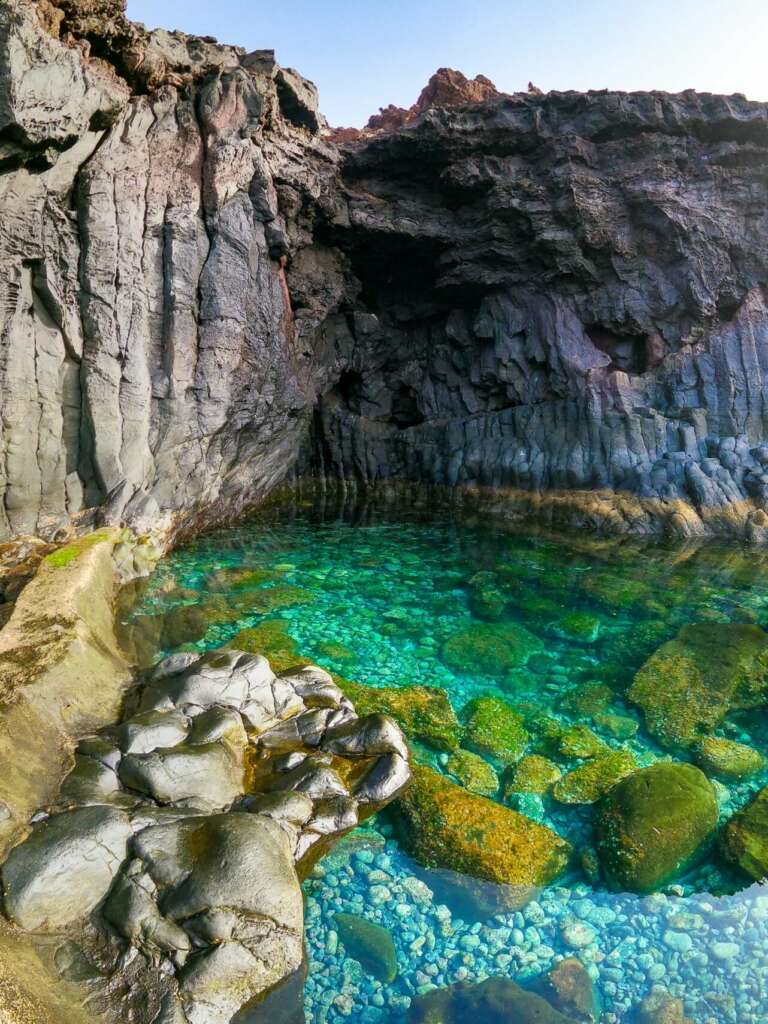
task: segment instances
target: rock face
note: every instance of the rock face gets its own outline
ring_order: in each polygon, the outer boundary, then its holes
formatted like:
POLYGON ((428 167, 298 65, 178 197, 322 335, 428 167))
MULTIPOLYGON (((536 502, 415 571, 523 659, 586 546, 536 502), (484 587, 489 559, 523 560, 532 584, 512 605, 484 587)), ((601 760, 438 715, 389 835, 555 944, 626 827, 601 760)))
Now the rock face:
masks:
MULTIPOLYGON (((141 690, 138 711, 117 725, 79 741, 75 766, 61 788, 56 806, 10 854, 1 870, 5 914, 23 930, 60 936, 89 948, 101 965, 104 1019, 193 1024, 228 1024, 258 996, 294 975, 303 965, 303 904, 299 878, 331 841, 396 796, 409 780, 408 750, 398 726, 383 714, 360 717, 327 673, 312 665, 276 677, 264 657, 229 650, 208 655, 176 654, 159 663, 141 690), (131 963, 131 1005, 114 1001, 131 963)), ((358 942, 372 958, 376 944, 364 924, 358 942)), ((393 949, 386 948, 389 974, 397 969, 393 949)))
POLYGON ((635 532, 728 533, 759 541, 768 538, 768 435, 763 395, 766 386, 768 189, 762 169, 768 147, 768 110, 739 96, 602 92, 498 95, 491 83, 442 68, 409 112, 386 112, 363 133, 328 134, 312 84, 276 64, 272 55, 130 24, 118 0, 8 0, 0 13, 0 250, 4 268, 0 306, 0 391, 2 395, 0 539, 26 532, 50 536, 64 523, 95 517, 180 530, 225 517, 257 502, 291 471, 353 492, 383 481, 506 489, 505 508, 635 532))

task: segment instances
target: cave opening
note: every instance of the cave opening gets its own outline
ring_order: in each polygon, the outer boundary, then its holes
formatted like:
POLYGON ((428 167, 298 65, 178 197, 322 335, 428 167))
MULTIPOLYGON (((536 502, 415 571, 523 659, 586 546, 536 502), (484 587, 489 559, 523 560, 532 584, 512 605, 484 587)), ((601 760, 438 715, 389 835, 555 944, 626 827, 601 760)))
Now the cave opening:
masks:
POLYGON ((419 408, 417 392, 412 386, 403 384, 394 391, 392 398, 390 421, 399 429, 405 429, 422 424, 426 420, 419 408))
POLYGON ((636 375, 645 373, 649 368, 649 353, 648 339, 642 334, 617 333, 599 324, 585 325, 585 332, 597 349, 607 355, 611 361, 608 369, 636 375))

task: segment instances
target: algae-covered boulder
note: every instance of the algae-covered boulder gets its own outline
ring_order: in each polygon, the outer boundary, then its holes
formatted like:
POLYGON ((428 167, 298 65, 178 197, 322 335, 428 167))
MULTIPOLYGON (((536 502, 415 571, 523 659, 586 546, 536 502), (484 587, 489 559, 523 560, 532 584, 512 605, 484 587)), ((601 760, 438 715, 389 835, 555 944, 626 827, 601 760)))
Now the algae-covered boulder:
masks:
POLYGON ((207 589, 217 591, 240 591, 247 590, 261 586, 278 578, 281 574, 274 569, 238 567, 220 569, 209 576, 206 581, 207 589))
POLYGON ((586 759, 594 757, 606 751, 606 745, 586 725, 578 724, 566 727, 562 732, 559 742, 559 753, 564 757, 570 759, 586 759))
POLYGON ((570 845, 553 831, 500 804, 470 793, 427 766, 415 765, 413 771, 413 781, 397 805, 404 820, 403 840, 408 850, 415 859, 428 868, 444 868, 515 889, 515 899, 522 905, 535 888, 552 882, 566 866, 571 850, 570 845))
POLYGON ((397 956, 391 933, 384 927, 359 916, 346 913, 336 913, 334 919, 339 937, 345 948, 348 955, 359 962, 370 975, 385 984, 393 982, 398 974, 397 956))
POLYGON ((618 782, 636 770, 636 762, 630 751, 612 751, 593 759, 566 774, 553 785, 552 794, 561 804, 593 804, 607 794, 618 782))
POLYGON ((634 773, 614 786, 598 805, 595 821, 595 841, 603 873, 609 885, 615 889, 639 892, 650 892, 671 880, 690 863, 717 826, 718 810, 714 788, 701 771, 693 765, 668 762, 659 762, 634 773))
POLYGON ((653 595, 649 585, 633 577, 623 570, 619 575, 606 572, 584 574, 581 578, 582 589, 593 599, 611 611, 624 610, 635 610, 653 595))
POLYGON ((407 1019, 407 1024, 493 1024, 575 1024, 573 1018, 563 1015, 541 996, 523 989, 510 979, 499 977, 491 977, 477 984, 459 983, 418 996, 412 1002, 407 1019))
POLYGON ((592 680, 568 692, 563 703, 564 709, 576 716, 590 718, 605 711, 616 696, 607 685, 592 680))
POLYGON ((505 799, 511 794, 522 794, 526 793, 542 795, 548 792, 551 788, 561 777, 561 769, 551 761, 543 756, 534 754, 523 757, 517 764, 506 769, 503 779, 503 791, 505 799))
POLYGON ((768 786, 757 793, 750 803, 730 820, 723 831, 720 842, 721 851, 726 860, 737 867, 756 880, 761 881, 768 876, 768 786))
POLYGON ((537 637, 523 627, 510 622, 478 623, 470 625, 451 636, 443 645, 442 658, 448 666, 460 672, 479 673, 501 678, 510 670, 525 665, 531 655, 542 649, 542 643, 537 637))
POLYGON ((465 731, 463 745, 468 749, 488 757, 501 764, 509 764, 518 761, 524 752, 528 739, 522 716, 504 701, 491 695, 486 695, 474 699, 465 706, 463 713, 465 717, 465 731))
POLYGON ((280 619, 265 619, 254 626, 241 630, 232 640, 229 645, 232 649, 254 654, 262 654, 267 658, 273 671, 277 673, 283 672, 290 668, 305 666, 311 664, 311 660, 299 654, 296 641, 288 632, 288 621, 280 619))
POLYGON ((498 586, 498 577, 492 572, 482 571, 477 573, 470 579, 468 595, 469 604, 472 614, 478 618, 490 621, 497 621, 501 619, 509 602, 508 595, 498 586))
POLYGON ((594 644, 598 638, 600 627, 600 620, 594 615, 584 612, 577 611, 568 613, 560 618, 555 620, 549 625, 548 630, 551 634, 561 639, 581 644, 594 644))
POLYGON ((494 769, 488 762, 478 755, 466 750, 460 749, 452 753, 446 764, 446 770, 451 775, 466 789, 474 793, 485 796, 493 796, 499 788, 499 779, 494 769))
POLYGON ((712 732, 730 710, 760 706, 768 695, 768 634, 755 625, 705 623, 684 626, 675 639, 664 644, 650 657, 636 674, 627 696, 644 711, 647 729, 663 745, 671 749, 691 747, 705 735, 712 732))
POLYGON ((409 737, 427 744, 438 750, 452 751, 459 747, 461 728, 445 691, 435 687, 422 686, 390 687, 371 687, 335 676, 336 680, 345 694, 353 703, 358 714, 365 715, 376 713, 386 714, 395 719, 409 737))
POLYGON ((285 583, 279 583, 270 586, 247 592, 248 607, 252 612, 266 614, 280 608, 290 607, 311 602, 316 596, 308 589, 285 583))
POLYGON ((717 775, 724 778, 737 779, 748 777, 762 770, 766 763, 765 758, 756 750, 748 745, 725 739, 711 736, 702 739, 696 748, 695 754, 697 763, 708 775, 717 775))

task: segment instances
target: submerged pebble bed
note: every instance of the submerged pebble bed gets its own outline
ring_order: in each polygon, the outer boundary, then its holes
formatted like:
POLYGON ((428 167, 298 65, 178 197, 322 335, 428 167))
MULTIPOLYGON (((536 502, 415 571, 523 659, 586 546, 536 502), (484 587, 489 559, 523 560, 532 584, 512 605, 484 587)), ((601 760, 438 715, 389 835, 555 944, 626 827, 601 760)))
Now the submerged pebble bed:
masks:
MULTIPOLYGON (((768 625, 768 566, 763 555, 726 548, 663 548, 636 544, 503 533, 438 517, 401 516, 356 523, 337 518, 329 523, 309 510, 296 516, 263 520, 198 538, 160 564, 131 619, 210 601, 216 574, 245 569, 276 573, 280 586, 293 588, 293 603, 254 612, 243 599, 235 616, 218 616, 190 646, 208 650, 229 642, 243 629, 280 618, 302 654, 361 684, 392 687, 420 684, 443 688, 458 714, 475 697, 490 693, 513 705, 528 703, 567 725, 563 698, 587 679, 607 680, 617 693, 610 711, 633 723, 634 736, 600 736, 605 746, 631 751, 641 766, 669 756, 644 730, 641 716, 620 694, 647 656, 688 622, 741 622, 768 625), (447 665, 441 653, 447 639, 476 622, 466 583, 501 568, 517 574, 521 623, 541 641, 541 651, 514 678, 495 679, 472 666, 447 665), (562 635, 557 623, 573 611, 590 619, 579 639, 562 635)), ((306 882, 309 964, 306 998, 307 1022, 400 1022, 415 995, 452 983, 502 975, 520 982, 535 978, 563 956, 578 956, 597 985, 606 1024, 631 1023, 637 1004, 657 986, 682 999, 694 1024, 759 1024, 768 1019, 768 997, 763 993, 768 944, 768 891, 729 874, 713 856, 667 890, 644 897, 611 893, 574 870, 521 910, 480 918, 454 899, 448 878, 437 892, 400 847, 386 812, 357 830, 326 856, 306 882), (344 950, 333 915, 353 913, 389 928, 397 951, 399 976, 392 982, 378 981, 344 950)), ((532 797, 519 808, 579 846, 590 841, 590 809, 532 797)), ((768 754, 766 715, 755 712, 729 718, 720 734, 768 754)), ((765 770, 739 782, 715 783, 722 820, 728 817, 768 780, 765 770)), ((448 755, 421 748, 419 754, 444 771, 448 755)))

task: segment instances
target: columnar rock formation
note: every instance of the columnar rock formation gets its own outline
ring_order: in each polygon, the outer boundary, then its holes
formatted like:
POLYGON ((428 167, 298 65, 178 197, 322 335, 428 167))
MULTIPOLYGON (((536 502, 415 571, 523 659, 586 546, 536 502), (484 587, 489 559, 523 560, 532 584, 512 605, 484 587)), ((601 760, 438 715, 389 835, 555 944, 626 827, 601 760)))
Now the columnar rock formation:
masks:
POLYGON ((50 535, 65 523, 95 518, 177 528, 223 517, 258 501, 297 464, 297 472, 362 488, 394 478, 449 487, 488 485, 536 493, 553 491, 622 493, 624 529, 733 533, 761 541, 768 535, 768 425, 764 399, 768 344, 768 181, 768 109, 738 96, 607 92, 498 95, 488 81, 442 70, 410 111, 386 111, 363 132, 330 133, 318 111, 314 88, 271 56, 130 25, 115 0, 8 0, 0 12, 0 249, 3 271, 0 311, 0 537, 28 532, 50 535))

